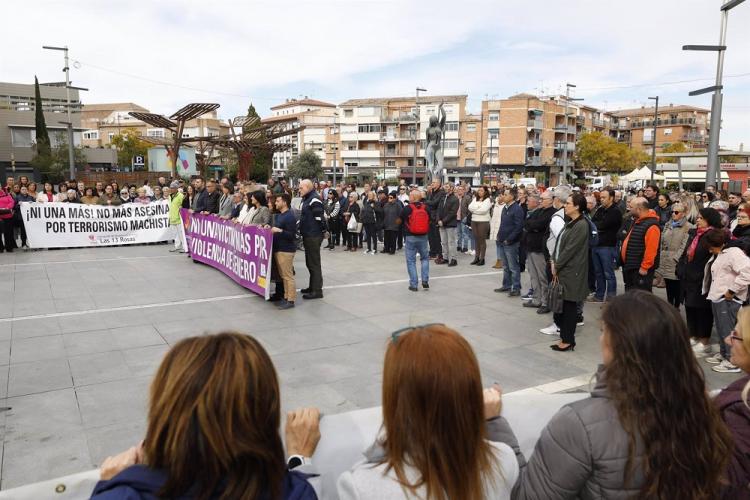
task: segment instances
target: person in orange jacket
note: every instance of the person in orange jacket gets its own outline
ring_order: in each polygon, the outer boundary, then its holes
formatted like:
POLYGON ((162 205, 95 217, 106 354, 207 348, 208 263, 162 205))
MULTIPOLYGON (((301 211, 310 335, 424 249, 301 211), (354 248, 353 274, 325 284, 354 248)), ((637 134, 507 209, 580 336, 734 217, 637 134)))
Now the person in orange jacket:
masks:
POLYGON ((635 220, 622 245, 620 255, 623 265, 623 274, 625 290, 640 289, 651 292, 655 270, 659 267, 659 253, 661 232, 659 224, 659 218, 655 211, 649 208, 649 203, 647 199, 641 197, 631 200, 631 212, 635 220))

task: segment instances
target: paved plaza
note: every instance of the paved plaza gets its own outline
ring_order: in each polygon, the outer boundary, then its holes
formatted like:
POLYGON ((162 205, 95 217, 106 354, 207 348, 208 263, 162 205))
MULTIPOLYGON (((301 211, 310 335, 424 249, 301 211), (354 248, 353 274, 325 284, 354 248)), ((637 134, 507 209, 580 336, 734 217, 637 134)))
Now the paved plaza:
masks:
MULTIPOLYGON (((169 252, 166 245, 19 252, 0 255, 0 425, 2 453, 1 486, 7 488, 94 468, 107 456, 137 443, 144 434, 148 385, 164 353, 179 339, 207 332, 235 330, 255 335, 271 354, 280 378, 284 411, 299 406, 318 406, 325 415, 379 405, 383 353, 390 331, 406 326, 441 321, 458 330, 471 342, 480 361, 485 384, 499 382, 505 392, 526 390, 550 392, 585 389, 599 361, 599 304, 585 304, 586 326, 577 329, 577 347, 574 353, 553 353, 548 346, 555 340, 536 331, 551 322, 551 315, 538 316, 534 309, 522 308, 520 299, 494 293, 501 275, 489 267, 468 266, 471 256, 462 256, 458 267, 431 266, 431 291, 415 293, 408 291, 403 253, 394 256, 322 251, 326 298, 309 302, 299 298, 295 309, 281 312, 214 269, 169 252)), ((722 387, 737 377, 706 371, 711 389, 722 387)), ((308 285, 303 252, 296 257, 297 287, 308 285)))

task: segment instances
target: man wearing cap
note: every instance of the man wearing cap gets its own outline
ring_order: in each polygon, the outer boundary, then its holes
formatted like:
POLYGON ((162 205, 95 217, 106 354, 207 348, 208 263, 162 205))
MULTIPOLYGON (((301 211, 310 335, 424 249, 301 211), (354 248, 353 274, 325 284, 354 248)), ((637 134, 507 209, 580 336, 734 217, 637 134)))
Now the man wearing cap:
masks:
POLYGON ((170 185, 163 188, 164 197, 169 201, 169 216, 171 236, 174 238, 174 248, 169 252, 179 252, 186 253, 187 249, 184 237, 184 232, 182 228, 182 220, 180 214, 184 197, 183 193, 179 192, 179 182, 173 181, 170 185))

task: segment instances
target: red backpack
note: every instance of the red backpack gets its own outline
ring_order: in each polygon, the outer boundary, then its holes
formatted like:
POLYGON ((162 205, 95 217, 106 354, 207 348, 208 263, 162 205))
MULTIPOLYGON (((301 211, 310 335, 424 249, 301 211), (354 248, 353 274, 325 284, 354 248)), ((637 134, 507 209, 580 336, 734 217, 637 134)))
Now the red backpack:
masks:
POLYGON ((411 212, 408 221, 408 229, 411 234, 416 235, 424 235, 429 233, 429 215, 426 210, 425 205, 420 203, 411 205, 411 212))

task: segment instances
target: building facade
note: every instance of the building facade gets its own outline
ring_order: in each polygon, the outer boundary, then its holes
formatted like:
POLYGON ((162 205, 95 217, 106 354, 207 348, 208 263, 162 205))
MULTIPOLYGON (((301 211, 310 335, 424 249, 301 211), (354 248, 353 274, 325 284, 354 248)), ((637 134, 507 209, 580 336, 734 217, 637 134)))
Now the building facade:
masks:
POLYGON ((656 123, 656 138, 653 134, 654 122, 654 107, 644 107, 610 112, 616 131, 614 135, 619 142, 627 143, 631 147, 650 153, 655 143, 657 152, 666 144, 680 142, 685 143, 688 149, 706 149, 708 142, 709 110, 692 106, 671 104, 659 108, 656 123))

